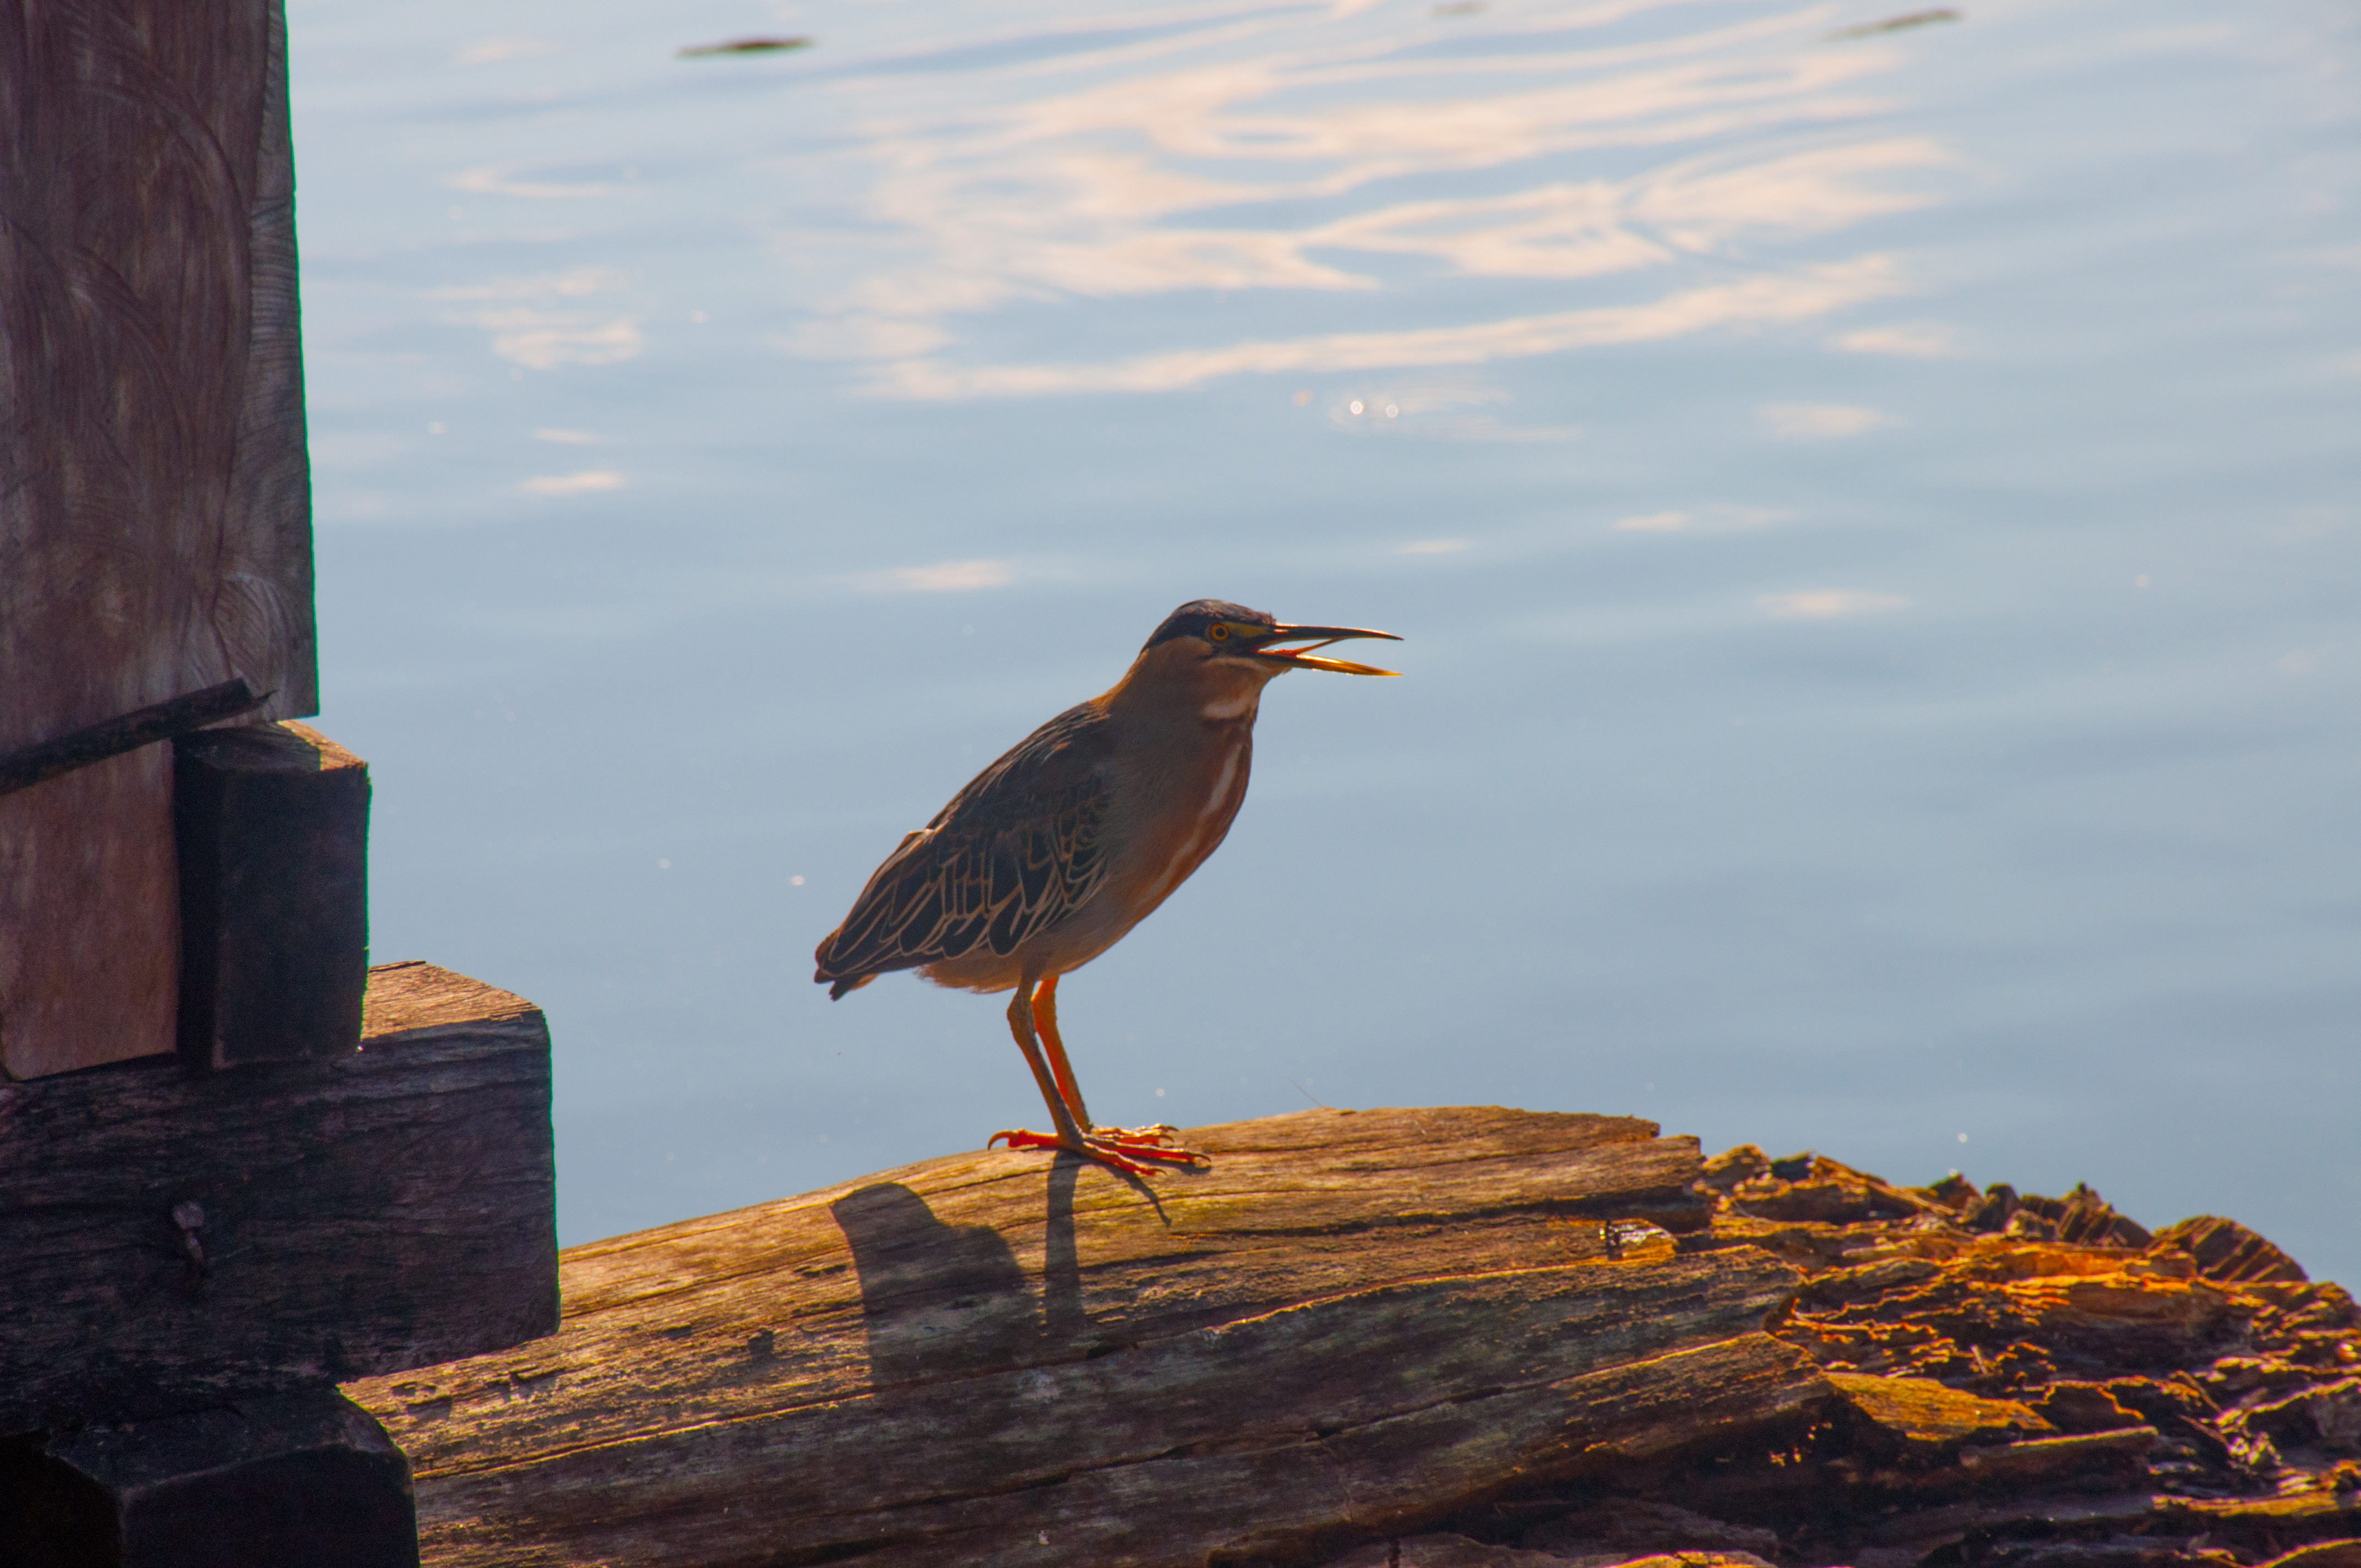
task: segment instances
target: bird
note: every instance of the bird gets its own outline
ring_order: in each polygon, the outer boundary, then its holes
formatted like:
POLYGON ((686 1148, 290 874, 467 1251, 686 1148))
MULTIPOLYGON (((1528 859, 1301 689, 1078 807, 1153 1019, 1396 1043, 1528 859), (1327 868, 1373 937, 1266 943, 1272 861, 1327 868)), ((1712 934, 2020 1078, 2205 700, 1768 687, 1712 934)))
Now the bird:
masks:
POLYGON ((886 973, 911 969, 938 985, 986 993, 1015 991, 1005 1016, 1050 1115, 1053 1132, 995 1132, 985 1146, 1060 1150, 1138 1178, 1159 1168, 1211 1163, 1176 1142, 1172 1126, 1103 1127, 1091 1120, 1057 1025, 1056 994, 1060 978, 1106 951, 1158 907, 1222 843, 1246 793, 1259 697, 1270 680, 1295 668, 1382 677, 1399 674, 1316 652, 1345 639, 1401 640, 1389 632, 1346 627, 1282 624, 1269 614, 1221 599, 1186 602, 1161 621, 1115 685, 1053 718, 976 775, 923 828, 907 834, 870 877, 842 923, 818 945, 815 979, 835 1001, 886 973))

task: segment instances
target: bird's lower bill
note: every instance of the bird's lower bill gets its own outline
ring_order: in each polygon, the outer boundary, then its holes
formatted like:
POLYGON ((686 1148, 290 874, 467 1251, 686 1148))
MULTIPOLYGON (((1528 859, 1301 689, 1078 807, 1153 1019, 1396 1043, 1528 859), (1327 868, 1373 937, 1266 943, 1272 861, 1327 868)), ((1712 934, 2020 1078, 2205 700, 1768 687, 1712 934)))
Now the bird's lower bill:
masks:
POLYGON ((1345 660, 1317 656, 1314 651, 1340 641, 1354 639, 1400 640, 1398 635, 1372 630, 1337 627, 1282 626, 1274 629, 1259 645, 1246 652, 1255 661, 1287 667, 1304 667, 1353 674, 1380 676, 1397 676, 1398 672, 1345 660), (1279 642, 1309 642, 1305 648, 1283 648, 1271 645, 1279 642))

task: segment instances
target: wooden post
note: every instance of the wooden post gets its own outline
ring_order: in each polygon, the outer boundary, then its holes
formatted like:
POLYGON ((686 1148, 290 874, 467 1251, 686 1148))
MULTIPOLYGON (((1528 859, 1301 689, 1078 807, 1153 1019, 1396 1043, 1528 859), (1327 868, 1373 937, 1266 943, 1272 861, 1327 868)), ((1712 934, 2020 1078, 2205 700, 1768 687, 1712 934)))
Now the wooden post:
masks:
MULTIPOLYGON (((182 5, 147 0, 19 0, 0 16, 0 752, 12 752, 239 676, 273 697, 260 718, 316 712, 311 543, 295 265, 292 179, 280 0, 182 5)), ((22 1080, 175 1048, 178 912, 169 749, 153 745, 0 797, 0 1071, 22 1080)))
POLYGON ((529 1003, 420 964, 367 971, 367 768, 315 732, 282 721, 316 711, 312 567, 282 0, 20 0, 0 6, 0 1562, 117 1568, 415 1562, 406 1464, 371 1418, 332 1394, 331 1381, 513 1344, 552 1330, 556 1312, 547 1030, 529 1003))

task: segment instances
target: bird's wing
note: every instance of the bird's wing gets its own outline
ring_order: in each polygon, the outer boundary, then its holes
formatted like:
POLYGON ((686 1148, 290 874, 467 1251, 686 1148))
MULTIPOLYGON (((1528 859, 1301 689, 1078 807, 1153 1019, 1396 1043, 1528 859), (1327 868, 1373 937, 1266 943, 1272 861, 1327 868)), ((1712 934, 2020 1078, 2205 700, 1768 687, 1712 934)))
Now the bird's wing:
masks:
POLYGON ((843 924, 818 947, 817 981, 839 982, 839 992, 869 975, 962 957, 982 941, 1002 956, 1082 905, 1099 887, 1107 866, 1100 839, 1111 787, 1103 765, 1111 748, 1103 711, 1087 702, 1051 720, 978 775, 924 828, 908 835, 870 879, 843 924))

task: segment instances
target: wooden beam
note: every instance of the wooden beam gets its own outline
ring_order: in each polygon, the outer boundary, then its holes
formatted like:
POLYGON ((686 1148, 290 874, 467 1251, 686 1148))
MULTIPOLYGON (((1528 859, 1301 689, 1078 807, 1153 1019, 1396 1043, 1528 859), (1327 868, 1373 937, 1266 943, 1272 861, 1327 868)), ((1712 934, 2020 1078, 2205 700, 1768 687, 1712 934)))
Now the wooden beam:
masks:
POLYGON ((363 761, 304 725, 282 724, 203 731, 174 742, 175 826, 181 894, 180 1052, 185 1066, 208 1069, 350 1052, 359 1041, 368 965, 367 849, 370 785, 363 761))
MULTIPOLYGON (((106 0, 52 0, 0 16, 0 752, 16 751, 237 675, 273 696, 267 716, 291 718, 317 711, 308 475, 302 390, 283 17, 280 0, 228 0, 190 8, 106 0)), ((0 1070, 21 1080, 175 1048, 178 943, 169 758, 151 748, 0 798, 0 1070)))
POLYGON ((185 1412, 248 1396, 444 1361, 530 1340, 555 1328, 557 1310, 548 1033, 542 1014, 524 1000, 433 966, 410 962, 371 970, 362 1047, 328 1058, 196 1077, 171 1061, 127 1063, 0 1089, 0 1432, 185 1412))

